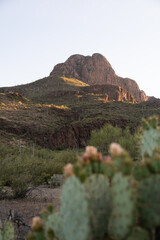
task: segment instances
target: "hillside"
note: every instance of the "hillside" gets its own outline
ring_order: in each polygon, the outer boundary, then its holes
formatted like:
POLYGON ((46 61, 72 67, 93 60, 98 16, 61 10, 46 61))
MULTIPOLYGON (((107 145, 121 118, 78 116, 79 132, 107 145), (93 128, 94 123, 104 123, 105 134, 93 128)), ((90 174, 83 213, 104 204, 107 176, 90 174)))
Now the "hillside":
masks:
MULTIPOLYGON (((117 76, 106 59, 100 55, 96 54, 91 57, 85 57, 80 55, 79 67, 75 67, 74 71, 64 73, 63 68, 66 72, 66 63, 57 65, 52 72, 49 77, 44 78, 29 84, 6 88, 0 88, 0 133, 1 141, 7 144, 17 144, 17 140, 25 143, 32 142, 47 148, 56 149, 60 147, 71 148, 78 148, 86 146, 88 140, 93 129, 98 129, 108 122, 113 125, 117 125, 123 128, 129 126, 132 132, 139 126, 142 117, 147 117, 154 114, 160 115, 160 108, 158 100, 151 98, 147 101, 140 102, 135 96, 144 96, 143 101, 148 97, 139 90, 137 83, 131 80, 125 80, 117 76), (80 79, 86 74, 81 64, 81 60, 87 61, 87 65, 92 62, 98 67, 97 74, 90 65, 91 73, 91 77, 80 79), (108 68, 106 78, 102 82, 102 74, 100 75, 101 70, 98 66, 97 58, 103 59, 104 67, 108 64, 108 68), (127 88, 133 88, 135 85, 137 89, 136 95, 129 92, 127 88), (125 88, 123 88, 119 85, 115 85, 115 81, 123 81, 125 88), (96 82, 99 75, 100 82, 96 82), (94 77, 94 71, 97 75, 94 77), (92 78, 94 81, 90 82, 92 78), (72 76, 68 76, 72 73, 72 76)), ((67 60, 67 65, 73 70, 73 64, 68 65, 68 61, 77 59, 77 54, 67 60)))
POLYGON ((0 93, 0 134, 1 142, 8 144, 18 144, 20 141, 27 145, 30 141, 46 148, 56 149, 60 147, 71 148, 76 148, 83 147, 87 144, 90 134, 93 129, 98 129, 108 122, 113 125, 117 125, 123 128, 129 126, 133 132, 139 125, 142 117, 146 117, 155 114, 160 116, 160 106, 147 105, 143 103, 139 104, 135 104, 115 101, 109 102, 104 102, 94 99, 94 95, 91 95, 85 100, 73 103, 70 107, 62 105, 46 104, 35 103, 25 98, 18 94, 12 93, 0 93))

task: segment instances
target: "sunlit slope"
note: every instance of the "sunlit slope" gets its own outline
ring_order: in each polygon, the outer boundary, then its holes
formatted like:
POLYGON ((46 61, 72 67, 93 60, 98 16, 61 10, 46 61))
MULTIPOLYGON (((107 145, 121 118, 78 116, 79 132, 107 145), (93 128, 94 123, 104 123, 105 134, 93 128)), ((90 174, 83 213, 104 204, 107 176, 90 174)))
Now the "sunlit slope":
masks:
POLYGON ((74 148, 84 147, 89 137, 92 130, 102 127, 107 122, 115 126, 116 125, 123 128, 129 126, 133 132, 140 124, 142 117, 146 118, 152 115, 158 115, 160 118, 160 105, 147 105, 147 103, 133 104, 122 102, 103 102, 98 94, 95 95, 91 94, 87 94, 82 96, 78 95, 64 96, 60 96, 54 99, 54 103, 42 103, 34 102, 22 96, 18 93, 11 92, 9 93, 0 93, 0 136, 1 142, 10 143, 17 143, 17 141, 27 142, 31 141, 41 146, 48 148, 55 149, 60 146, 74 148), (65 100, 65 105, 60 103, 65 100), (56 104, 56 99, 59 104, 56 104))
POLYGON ((50 76, 45 78, 44 78, 31 83, 17 86, 13 87, 0 88, 0 92, 8 92, 10 91, 17 92, 30 99, 35 100, 37 99, 40 100, 40 98, 44 96, 50 92, 59 91, 73 91, 78 90, 82 87, 87 86, 89 85, 79 80, 71 78, 60 77, 56 76, 50 76))

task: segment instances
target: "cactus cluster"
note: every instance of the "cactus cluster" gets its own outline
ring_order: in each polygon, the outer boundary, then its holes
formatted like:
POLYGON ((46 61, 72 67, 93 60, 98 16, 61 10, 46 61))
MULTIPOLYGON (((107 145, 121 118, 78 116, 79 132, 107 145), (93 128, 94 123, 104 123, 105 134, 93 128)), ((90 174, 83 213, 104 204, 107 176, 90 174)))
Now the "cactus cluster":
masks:
MULTIPOLYGON (((32 228, 27 240, 110 240, 159 240, 158 233, 160 230, 160 152, 159 145, 160 141, 158 125, 158 119, 154 117, 143 121, 143 131, 141 149, 142 159, 135 162, 132 161, 128 153, 119 145, 115 143, 111 144, 110 149, 110 156, 103 156, 93 147, 87 147, 85 152, 75 165, 69 164, 65 167, 64 172, 66 176, 66 180, 63 186, 61 198, 61 204, 60 211, 54 214, 50 206, 47 212, 43 213, 41 218, 37 217, 33 219, 32 228)), ((13 228, 7 231, 7 225, 0 234, 0 240, 13 240, 13 228)))

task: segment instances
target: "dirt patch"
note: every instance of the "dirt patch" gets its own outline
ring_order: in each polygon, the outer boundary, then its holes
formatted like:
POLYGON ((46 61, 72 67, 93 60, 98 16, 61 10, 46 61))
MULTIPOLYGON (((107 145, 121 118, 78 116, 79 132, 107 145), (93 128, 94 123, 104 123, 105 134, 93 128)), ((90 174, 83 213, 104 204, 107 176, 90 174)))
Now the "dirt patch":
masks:
POLYGON ((59 209, 60 205, 60 201, 61 187, 52 189, 53 188, 38 187, 28 192, 27 196, 23 199, 13 200, 1 200, 0 203, 0 219, 3 225, 7 220, 8 219, 10 210, 16 214, 20 219, 22 219, 26 226, 14 224, 15 227, 16 239, 19 240, 25 239, 25 237, 28 233, 30 229, 31 222, 33 217, 39 215, 41 211, 47 207, 49 203, 52 203, 56 212, 59 209))

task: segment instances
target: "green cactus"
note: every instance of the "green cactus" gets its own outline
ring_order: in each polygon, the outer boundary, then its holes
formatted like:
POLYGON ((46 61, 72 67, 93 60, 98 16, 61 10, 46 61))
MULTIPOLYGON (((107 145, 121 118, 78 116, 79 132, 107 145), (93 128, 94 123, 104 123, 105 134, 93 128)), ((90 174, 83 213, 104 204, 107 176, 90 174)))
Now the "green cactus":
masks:
POLYGON ((67 240, 88 240, 90 232, 90 226, 89 219, 90 221, 88 202, 86 199, 86 194, 85 187, 79 180, 79 179, 74 176, 73 176, 69 178, 68 178, 63 187, 61 199, 61 208, 60 212, 62 221, 62 227, 64 235, 64 239, 67 240))
POLYGON ((88 178, 87 179, 85 183, 87 195, 87 199, 89 203, 90 215, 91 219, 92 239, 94 240, 103 239, 103 238, 107 231, 107 225, 108 223, 111 210, 111 199, 110 193, 109 184, 108 180, 104 177, 104 175, 99 174, 95 174, 88 178))
POLYGON ((152 173, 160 173, 160 153, 158 149, 155 149, 153 153, 153 157, 151 158, 149 158, 145 159, 145 161, 149 171, 152 173))
POLYGON ((133 177, 138 181, 140 181, 150 176, 150 172, 148 168, 146 163, 142 162, 137 162, 139 163, 135 163, 132 173, 133 177))
POLYGON ((144 159, 145 154, 146 154, 150 157, 154 156, 153 155, 153 150, 157 147, 159 147, 160 143, 160 135, 158 129, 158 118, 156 117, 151 117, 147 120, 149 121, 143 119, 142 123, 144 130, 142 137, 142 145, 141 150, 142 158, 144 159))
POLYGON ((64 240, 64 236, 63 234, 61 222, 61 218, 59 213, 55 213, 50 215, 49 216, 45 225, 45 235, 48 240, 49 236, 54 237, 54 236, 59 240, 64 240))
POLYGON ((140 217, 141 224, 146 227, 151 228, 152 228, 156 227, 160 225, 160 175, 151 175, 151 176, 145 179, 141 182, 140 183, 139 188, 138 201, 138 205, 140 217))
POLYGON ((90 164, 88 164, 84 166, 82 165, 81 161, 78 161, 74 166, 74 171, 75 175, 79 178, 81 182, 84 182, 85 181, 87 177, 91 176, 92 172, 92 169, 90 164))
POLYGON ((48 238, 46 239, 45 237, 44 230, 40 230, 36 232, 35 231, 31 231, 27 237, 27 240, 53 240, 53 238, 48 238))
POLYGON ((149 234, 147 230, 143 229, 140 227, 135 227, 132 232, 131 235, 126 239, 129 240, 150 240, 150 238, 149 234))
POLYGON ((124 150, 122 154, 121 152, 121 155, 114 157, 113 160, 115 168, 116 169, 118 170, 116 171, 120 171, 125 175, 130 175, 132 171, 133 165, 133 161, 130 157, 128 153, 125 151, 124 150))
POLYGON ((147 153, 151 158, 153 154, 153 150, 157 147, 159 146, 159 140, 160 138, 159 133, 156 129, 150 128, 150 129, 145 131, 143 134, 142 141, 142 145, 141 152, 143 159, 145 155, 145 153, 147 153))
POLYGON ((119 240, 124 239, 129 235, 131 231, 134 224, 135 219, 135 215, 134 210, 135 212, 135 202, 134 193, 130 178, 122 175, 122 173, 118 173, 113 177, 111 193, 112 191, 112 205, 113 203, 112 210, 111 217, 110 217, 108 230, 110 235, 114 238, 119 240))
POLYGON ((147 119, 147 120, 143 118, 142 121, 142 126, 144 130, 148 130, 151 128, 149 127, 156 129, 158 128, 158 122, 159 120, 157 116, 152 116, 147 119))
POLYGON ((103 164, 104 173, 106 174, 109 179, 112 179, 115 173, 115 166, 113 161, 107 161, 109 162, 105 161, 103 164))
POLYGON ((103 173, 103 170, 101 162, 96 161, 92 161, 94 162, 91 162, 91 167, 93 175, 94 173, 97 174, 95 173, 99 174, 97 173, 103 173))
POLYGON ((0 233, 0 240, 14 240, 14 229, 13 225, 9 222, 7 222, 0 233))
POLYGON ((155 129, 159 128, 158 127, 158 123, 159 121, 158 116, 152 116, 148 118, 148 122, 150 126, 151 127, 155 129))

